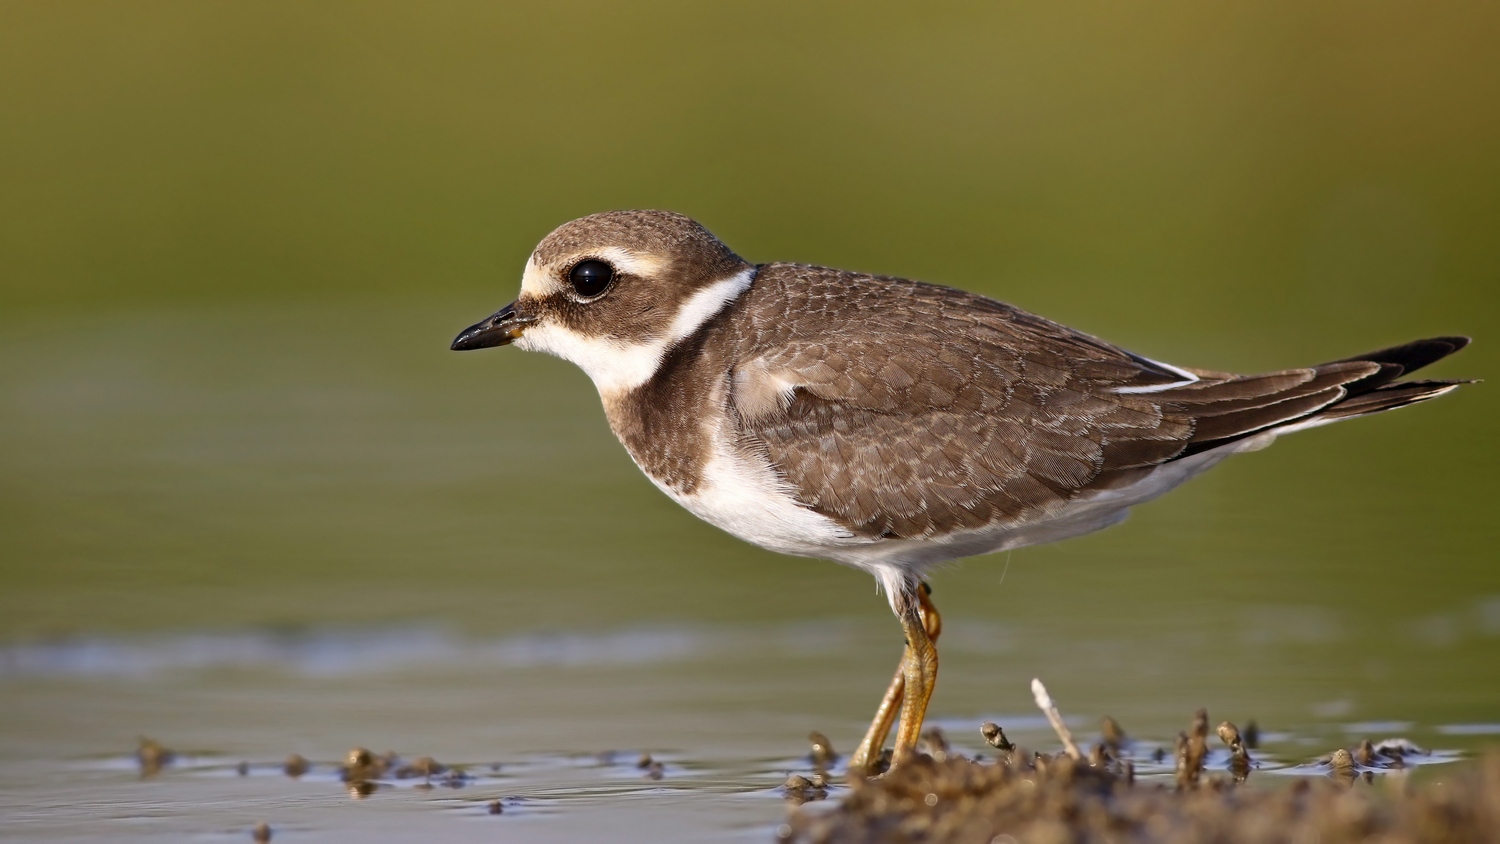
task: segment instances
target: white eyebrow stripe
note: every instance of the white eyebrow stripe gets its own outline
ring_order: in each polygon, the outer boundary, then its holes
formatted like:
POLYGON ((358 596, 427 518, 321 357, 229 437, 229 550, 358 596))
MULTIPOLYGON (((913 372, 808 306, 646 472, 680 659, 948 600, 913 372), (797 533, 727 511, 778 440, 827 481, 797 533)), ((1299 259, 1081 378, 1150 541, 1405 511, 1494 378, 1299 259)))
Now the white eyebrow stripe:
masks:
POLYGON ((698 331, 712 318, 748 289, 755 275, 755 269, 750 267, 731 276, 712 283, 696 292, 685 301, 664 333, 645 342, 631 343, 610 338, 587 336, 559 325, 544 323, 528 327, 516 342, 518 348, 551 354, 574 363, 587 373, 602 396, 632 390, 646 382, 656 373, 667 350, 698 331))
POLYGON ((649 277, 657 274, 665 267, 665 262, 653 255, 635 253, 619 247, 602 247, 578 254, 579 259, 593 258, 612 264, 615 268, 628 274, 640 277, 649 277))
MULTIPOLYGON (((624 273, 639 277, 649 277, 658 273, 664 268, 664 262, 656 257, 634 253, 619 247, 603 247, 578 254, 578 260, 595 259, 605 261, 624 273)), ((535 252, 528 260, 523 272, 521 292, 540 299, 554 291, 565 290, 567 286, 553 277, 543 275, 535 252)))

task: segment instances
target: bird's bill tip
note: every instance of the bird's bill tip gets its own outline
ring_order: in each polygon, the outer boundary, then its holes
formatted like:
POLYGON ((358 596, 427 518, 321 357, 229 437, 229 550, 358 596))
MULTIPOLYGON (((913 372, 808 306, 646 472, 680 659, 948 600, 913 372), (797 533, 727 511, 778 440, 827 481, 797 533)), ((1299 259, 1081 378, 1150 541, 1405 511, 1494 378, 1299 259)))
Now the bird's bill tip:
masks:
POLYGON ((513 302, 484 320, 463 330, 453 341, 450 350, 463 351, 509 345, 521 336, 526 326, 535 321, 535 317, 525 317, 518 313, 513 302))

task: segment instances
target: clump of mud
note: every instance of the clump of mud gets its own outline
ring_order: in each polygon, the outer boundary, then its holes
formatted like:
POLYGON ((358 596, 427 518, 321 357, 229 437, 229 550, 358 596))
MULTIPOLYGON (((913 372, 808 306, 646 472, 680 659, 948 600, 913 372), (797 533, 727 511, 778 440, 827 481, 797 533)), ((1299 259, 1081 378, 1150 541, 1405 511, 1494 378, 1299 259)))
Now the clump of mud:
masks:
POLYGON ((1357 783, 1353 763, 1390 769, 1402 766, 1403 747, 1364 744, 1353 753, 1341 749, 1326 760, 1330 776, 1304 778, 1287 787, 1258 788, 1244 784, 1249 742, 1227 721, 1216 730, 1233 755, 1228 776, 1203 771, 1208 718, 1201 710, 1176 744, 1177 769, 1172 782, 1137 780, 1130 764, 1111 751, 1109 737, 1124 735, 1111 721, 1104 742, 1086 757, 1077 752, 1049 756, 1029 753, 1010 744, 995 725, 985 724, 985 738, 1002 753, 993 761, 977 761, 950 753, 921 754, 878 779, 851 778, 849 792, 833 810, 798 808, 778 831, 780 840, 837 844, 849 842, 1024 842, 1084 844, 1095 842, 1222 842, 1226 844, 1299 841, 1339 844, 1346 842, 1500 842, 1500 754, 1492 754, 1450 780, 1418 789, 1407 788, 1404 779, 1383 778, 1384 789, 1357 783))
POLYGON ((141 735, 135 756, 143 778, 155 776, 165 768, 175 763, 177 758, 175 751, 168 749, 155 740, 141 735))

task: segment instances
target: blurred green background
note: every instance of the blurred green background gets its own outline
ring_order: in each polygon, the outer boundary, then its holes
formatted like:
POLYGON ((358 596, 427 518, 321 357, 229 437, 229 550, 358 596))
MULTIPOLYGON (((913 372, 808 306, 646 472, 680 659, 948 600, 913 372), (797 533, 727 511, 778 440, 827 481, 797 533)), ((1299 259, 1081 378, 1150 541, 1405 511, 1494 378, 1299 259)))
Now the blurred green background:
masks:
MULTIPOLYGON (((513 298, 528 250, 556 224, 601 209, 656 206, 694 215, 751 261, 792 260, 921 278, 985 292, 1168 362, 1245 371, 1309 364, 1432 334, 1472 333, 1477 344, 1433 374, 1482 377, 1494 372, 1500 340, 1495 287, 1500 250, 1500 15, 1492 4, 1351 2, 1067 4, 260 2, 0 2, 0 642, 203 629, 442 621, 474 635, 680 622, 772 625, 805 618, 857 619, 874 632, 870 698, 900 643, 867 575, 752 549, 697 522, 650 487, 610 436, 588 379, 565 363, 509 350, 459 356, 446 351, 453 334, 513 298)), ((1248 671, 1299 703, 1341 695, 1429 718, 1476 718, 1500 710, 1494 387, 1480 384, 1429 406, 1290 437, 1267 452, 1237 459, 1101 535, 966 565, 936 578, 937 599, 959 630, 1002 624, 1021 644, 985 671, 1024 671, 1029 642, 1046 642, 1053 677, 1123 666, 1110 693, 1146 698, 1217 661, 1226 681, 1248 671)))

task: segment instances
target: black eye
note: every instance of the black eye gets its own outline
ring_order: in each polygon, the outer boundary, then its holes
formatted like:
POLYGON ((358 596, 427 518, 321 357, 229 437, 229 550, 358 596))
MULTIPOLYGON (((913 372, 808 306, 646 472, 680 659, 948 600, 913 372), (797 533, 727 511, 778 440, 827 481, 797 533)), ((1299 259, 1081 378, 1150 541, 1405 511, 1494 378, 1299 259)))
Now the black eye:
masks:
POLYGON ((600 295, 609 286, 614 274, 613 268, 607 263, 597 260, 586 260, 574 265, 569 274, 570 281, 576 293, 582 297, 589 298, 600 295))

